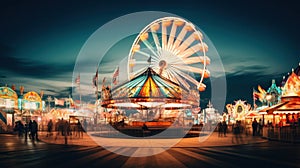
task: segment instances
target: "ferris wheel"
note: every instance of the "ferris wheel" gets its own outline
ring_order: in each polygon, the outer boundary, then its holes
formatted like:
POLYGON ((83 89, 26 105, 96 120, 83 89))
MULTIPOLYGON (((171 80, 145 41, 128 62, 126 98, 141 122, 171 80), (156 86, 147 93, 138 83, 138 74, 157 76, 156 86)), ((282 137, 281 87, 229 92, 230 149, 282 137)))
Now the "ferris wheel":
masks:
POLYGON ((198 30, 195 27, 192 23, 177 17, 163 17, 165 18, 160 18, 147 25, 138 35, 132 45, 128 58, 128 76, 129 80, 144 72, 150 66, 155 72, 164 77, 171 80, 176 83, 181 85, 188 89, 196 86, 201 91, 205 90, 206 86, 203 82, 204 78, 207 78, 211 75, 206 66, 210 64, 210 59, 206 55, 209 47, 203 41, 203 34, 198 30))

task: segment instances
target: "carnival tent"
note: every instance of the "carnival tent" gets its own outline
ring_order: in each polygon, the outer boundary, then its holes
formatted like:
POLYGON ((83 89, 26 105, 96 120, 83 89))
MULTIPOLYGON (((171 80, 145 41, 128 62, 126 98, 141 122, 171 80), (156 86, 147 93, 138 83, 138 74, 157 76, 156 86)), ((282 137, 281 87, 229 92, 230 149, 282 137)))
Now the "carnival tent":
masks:
POLYGON ((177 109, 191 107, 195 107, 199 106, 199 99, 196 94, 192 94, 191 92, 187 90, 170 80, 163 77, 156 73, 153 69, 149 67, 146 71, 138 76, 127 82, 118 86, 112 90, 111 94, 108 99, 104 99, 101 105, 102 107, 111 108, 117 107, 118 108, 129 108, 138 109, 136 108, 147 109, 160 107, 164 107, 166 109, 177 109))

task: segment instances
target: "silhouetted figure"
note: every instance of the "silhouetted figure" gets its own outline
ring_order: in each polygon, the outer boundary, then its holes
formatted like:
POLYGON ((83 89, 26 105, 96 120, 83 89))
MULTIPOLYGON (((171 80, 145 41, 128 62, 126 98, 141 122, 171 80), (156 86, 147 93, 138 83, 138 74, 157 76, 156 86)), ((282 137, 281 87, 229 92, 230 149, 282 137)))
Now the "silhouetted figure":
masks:
POLYGON ((143 132, 144 131, 148 131, 149 130, 146 124, 144 123, 142 127, 143 132))
POLYGON ((149 129, 145 123, 144 123, 142 127, 142 130, 143 136, 147 136, 150 132, 149 129))
POLYGON ((65 121, 64 123, 63 117, 58 123, 58 131, 60 131, 62 136, 64 136, 65 131, 64 133, 64 127, 65 121))
POLYGON ((255 117, 254 120, 252 123, 252 128, 253 136, 256 136, 257 132, 257 131, 258 124, 255 117))
POLYGON ((233 126, 233 130, 234 136, 232 138, 232 143, 236 143, 234 141, 234 138, 237 144, 244 142, 243 141, 241 134, 241 125, 240 121, 236 121, 236 122, 233 126))
POLYGON ((223 129, 222 122, 220 121, 217 126, 218 130, 218 136, 221 137, 223 133, 223 129))
POLYGON ((226 137, 227 129, 227 124, 225 120, 222 122, 223 131, 224 137, 226 137))
POLYGON ((14 130, 18 132, 18 137, 23 137, 24 127, 23 123, 21 121, 17 121, 15 124, 15 129, 14 130))
POLYGON ((47 137, 52 135, 53 123, 51 118, 47 125, 47 137))
POLYGON ((76 133, 77 131, 76 136, 78 135, 79 139, 81 137, 83 137, 83 129, 81 124, 79 120, 78 118, 76 126, 76 133))
POLYGON ((65 121, 64 126, 65 137, 66 136, 72 135, 71 134, 70 129, 70 125, 68 121, 65 121))
POLYGON ((33 119, 31 132, 32 136, 32 140, 39 140, 38 137, 38 123, 34 120, 33 119))
POLYGON ((24 127, 25 137, 25 141, 27 141, 29 129, 29 124, 27 122, 24 127))

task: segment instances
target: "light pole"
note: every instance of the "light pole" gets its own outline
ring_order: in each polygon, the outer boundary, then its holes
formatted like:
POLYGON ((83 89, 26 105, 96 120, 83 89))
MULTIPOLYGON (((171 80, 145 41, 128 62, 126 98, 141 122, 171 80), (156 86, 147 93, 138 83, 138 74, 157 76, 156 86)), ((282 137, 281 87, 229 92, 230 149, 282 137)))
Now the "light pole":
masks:
POLYGON ((48 112, 50 112, 50 104, 53 100, 51 96, 49 96, 47 97, 48 105, 48 112))

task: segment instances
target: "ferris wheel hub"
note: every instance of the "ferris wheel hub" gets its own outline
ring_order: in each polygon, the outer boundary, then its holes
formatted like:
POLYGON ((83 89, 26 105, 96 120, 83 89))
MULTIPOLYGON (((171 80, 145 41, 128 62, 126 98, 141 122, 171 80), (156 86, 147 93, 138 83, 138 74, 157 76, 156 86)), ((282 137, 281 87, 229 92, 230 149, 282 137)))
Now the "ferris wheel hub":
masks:
POLYGON ((165 68, 167 66, 167 62, 165 60, 161 60, 159 63, 159 67, 161 68, 165 68))

